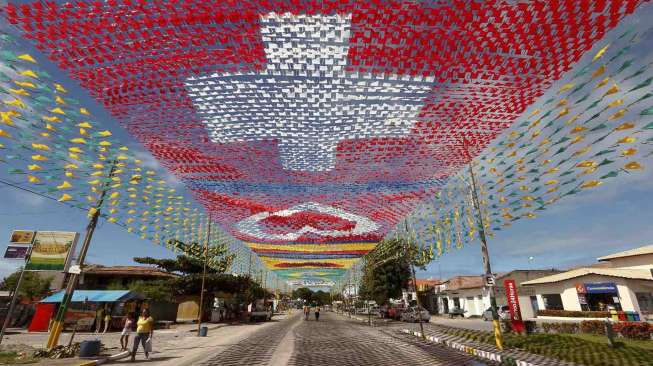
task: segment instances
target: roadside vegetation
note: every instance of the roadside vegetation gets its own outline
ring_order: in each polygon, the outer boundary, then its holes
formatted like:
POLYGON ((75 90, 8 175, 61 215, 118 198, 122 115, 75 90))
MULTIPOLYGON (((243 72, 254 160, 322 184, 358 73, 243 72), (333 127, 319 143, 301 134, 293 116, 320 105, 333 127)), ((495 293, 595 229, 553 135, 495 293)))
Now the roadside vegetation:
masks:
MULTIPOLYGON (((570 334, 535 333, 527 335, 523 335, 512 333, 504 333, 504 345, 508 348, 519 349, 528 352, 588 366, 653 366, 653 340, 637 340, 622 338, 617 339, 617 347, 613 348, 609 347, 605 336, 584 333, 570 334)), ((493 332, 463 329, 439 325, 436 325, 437 329, 442 332, 475 341, 494 345, 495 342, 493 332)))

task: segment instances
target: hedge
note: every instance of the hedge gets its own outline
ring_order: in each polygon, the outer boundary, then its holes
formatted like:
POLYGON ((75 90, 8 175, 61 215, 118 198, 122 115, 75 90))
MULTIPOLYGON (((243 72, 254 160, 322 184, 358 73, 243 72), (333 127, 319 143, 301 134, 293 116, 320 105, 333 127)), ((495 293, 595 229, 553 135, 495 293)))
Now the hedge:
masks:
MULTIPOLYGON (((586 333, 600 335, 605 335, 605 325, 604 321, 594 320, 590 320, 577 323, 540 323, 539 328, 545 333, 564 333, 568 334, 579 333, 586 333)), ((641 340, 650 340, 653 333, 653 325, 645 322, 617 322, 612 324, 615 332, 628 339, 641 340)))
POLYGON ((606 318, 610 316, 609 312, 605 311, 578 311, 556 310, 538 310, 537 315, 540 316, 565 317, 588 318, 606 318))

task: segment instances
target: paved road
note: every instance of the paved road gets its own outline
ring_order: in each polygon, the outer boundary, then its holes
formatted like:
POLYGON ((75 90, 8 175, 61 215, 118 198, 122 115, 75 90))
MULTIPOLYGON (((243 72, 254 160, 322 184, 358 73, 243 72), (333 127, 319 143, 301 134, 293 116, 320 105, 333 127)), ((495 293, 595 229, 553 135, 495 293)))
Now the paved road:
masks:
POLYGON ((413 337, 401 334, 391 327, 370 327, 332 313, 323 313, 319 322, 302 320, 301 314, 297 313, 285 320, 259 330, 243 340, 197 364, 203 366, 219 365, 224 366, 238 365, 307 366, 331 365, 342 366, 392 365, 399 364, 403 366, 444 365, 456 365, 467 366, 484 365, 468 355, 439 345, 423 344, 413 337))

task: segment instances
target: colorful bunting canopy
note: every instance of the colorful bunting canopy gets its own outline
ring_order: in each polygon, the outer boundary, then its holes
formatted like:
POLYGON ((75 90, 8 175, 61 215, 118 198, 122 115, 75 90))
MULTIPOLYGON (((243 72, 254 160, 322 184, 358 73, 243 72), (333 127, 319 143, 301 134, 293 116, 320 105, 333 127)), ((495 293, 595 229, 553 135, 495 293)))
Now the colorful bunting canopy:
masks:
MULTIPOLYGON (((464 196, 464 178, 455 175, 515 121, 526 121, 521 114, 544 95, 598 41, 603 45, 588 71, 568 80, 571 86, 556 88, 559 96, 528 118, 529 132, 510 139, 500 139, 496 149, 481 157, 478 169, 488 209, 488 225, 502 224, 506 208, 512 217, 528 217, 534 206, 516 208, 514 201, 546 203, 550 197, 533 191, 541 180, 580 189, 598 185, 599 179, 576 178, 575 183, 564 183, 572 177, 542 177, 544 167, 525 178, 528 194, 517 193, 507 201, 513 206, 491 206, 512 178, 526 173, 494 167, 501 162, 529 172, 562 147, 570 151, 591 141, 587 131, 599 126, 580 117, 568 124, 575 132, 555 128, 586 108, 590 113, 640 110, 646 102, 619 105, 617 96, 624 91, 626 73, 645 66, 638 60, 622 70, 606 58, 622 49, 602 38, 627 15, 636 11, 643 1, 458 1, 436 2, 392 1, 148 1, 112 0, 104 2, 46 2, 10 3, 5 9, 6 19, 111 112, 165 167, 178 176, 210 214, 231 236, 248 244, 272 270, 288 279, 303 279, 312 283, 341 275, 409 213, 428 199, 437 201, 427 213, 438 218, 436 223, 411 224, 414 238, 422 238, 422 227, 430 224, 437 253, 474 238, 473 209, 464 196), (550 152, 537 151, 517 162, 535 144, 550 145, 550 152), (504 175, 504 181, 489 178, 496 170, 504 175), (603 64, 607 71, 588 80, 603 64), (597 98, 592 90, 599 90, 604 97, 597 98)), ((40 115, 44 134, 57 123, 74 123, 79 132, 52 146, 35 139, 29 166, 24 167, 29 183, 40 184, 49 178, 36 173, 51 154, 81 154, 115 146, 93 127, 78 126, 82 118, 61 106, 40 115)), ((154 211, 185 212, 186 204, 163 192, 140 171, 138 192, 120 191, 113 199, 128 206, 131 194, 160 202, 125 225, 136 230, 143 219, 154 227, 153 236, 164 226, 145 217, 154 211)), ((26 72, 11 88, 12 98, 2 120, 13 120, 23 98, 31 97, 33 77, 26 72)), ((93 173, 101 171, 94 186, 109 182, 107 158, 84 169, 84 179, 94 183, 93 173)), ((185 235, 194 236, 206 222, 189 207, 182 220, 189 220, 185 235)), ((605 117, 605 135, 622 116, 605 117)), ((646 83, 647 68, 631 79, 646 83)), ((638 170, 637 161, 628 161, 623 169, 638 170)), ((631 126, 625 125, 611 136, 619 136, 631 126)), ((586 163, 598 165, 612 154, 586 163)), ((124 188, 135 177, 121 177, 124 188)), ((62 191, 71 188, 59 181, 62 191)), ((76 197, 68 192, 63 201, 76 197)), ((0 137, 12 133, 3 128, 0 137)))

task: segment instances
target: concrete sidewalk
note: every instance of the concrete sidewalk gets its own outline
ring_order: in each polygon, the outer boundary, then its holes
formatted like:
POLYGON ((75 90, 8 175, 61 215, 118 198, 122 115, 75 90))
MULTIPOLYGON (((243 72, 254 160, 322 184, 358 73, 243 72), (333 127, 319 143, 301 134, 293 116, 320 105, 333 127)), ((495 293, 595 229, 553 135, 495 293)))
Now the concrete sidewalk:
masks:
MULTIPOLYGON (((215 324, 207 323, 203 325, 209 328, 207 337, 197 337, 197 324, 178 324, 172 329, 155 330, 153 337, 153 351, 150 355, 150 359, 146 360, 141 347, 136 356, 136 363, 131 363, 129 357, 123 359, 109 362, 113 364, 128 363, 132 365, 175 366, 180 365, 191 365, 205 357, 208 349, 214 350, 217 354, 223 349, 247 337, 253 332, 285 319, 285 314, 274 315, 272 322, 258 323, 247 323, 215 324)), ((103 356, 111 355, 120 353, 120 332, 102 334, 88 333, 77 333, 73 342, 80 342, 84 340, 101 340, 104 347, 103 356)), ((47 340, 47 333, 33 333, 22 332, 10 334, 6 339, 6 343, 19 344, 26 344, 36 348, 42 348, 47 340)), ((90 360, 75 358, 67 359, 44 359, 33 365, 46 366, 76 366, 88 364, 90 360)), ((60 344, 68 344, 70 333, 63 333, 60 339, 60 344)), ((133 333, 129 340, 129 349, 133 344, 133 333)))

